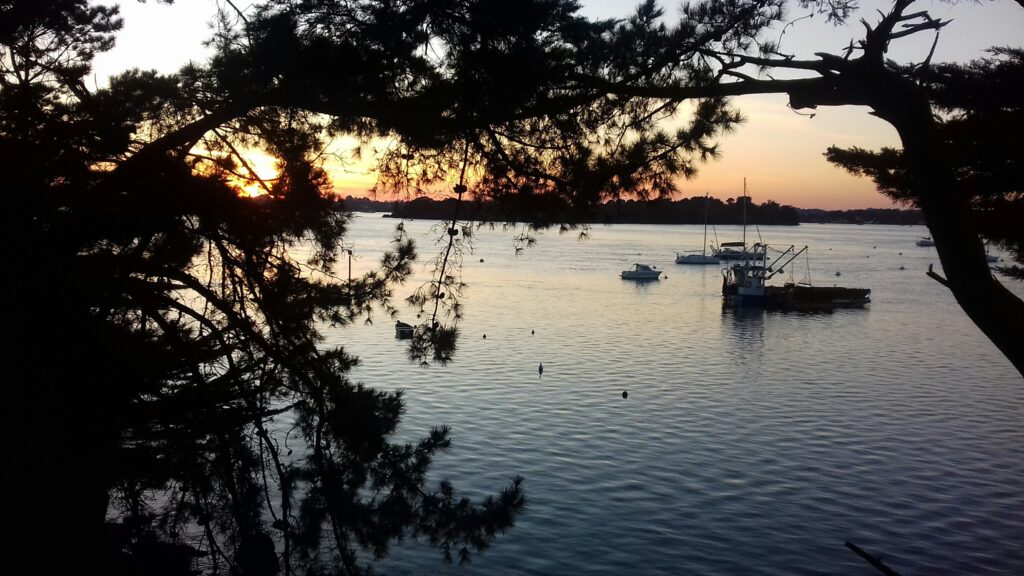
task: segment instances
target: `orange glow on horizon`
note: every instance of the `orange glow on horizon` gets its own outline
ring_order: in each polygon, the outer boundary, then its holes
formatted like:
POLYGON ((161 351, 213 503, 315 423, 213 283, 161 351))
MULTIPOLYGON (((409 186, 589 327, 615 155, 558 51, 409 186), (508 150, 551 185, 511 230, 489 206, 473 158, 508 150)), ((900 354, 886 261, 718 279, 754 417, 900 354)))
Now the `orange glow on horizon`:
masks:
MULTIPOLYGON (((717 137, 720 157, 697 165, 697 175, 691 180, 679 178, 674 199, 708 195, 723 201, 742 196, 744 177, 752 201, 760 204, 770 200, 795 207, 834 210, 900 207, 878 192, 870 179, 853 176, 826 161, 823 154, 830 145, 867 148, 900 147, 894 128, 869 114, 864 107, 822 108, 812 114, 795 112, 788 107, 786 95, 760 95, 734 98, 733 103, 746 119, 734 132, 717 137)), ((361 143, 352 137, 341 137, 331 142, 321 157, 334 194, 383 201, 410 200, 419 196, 412 193, 375 193, 377 150, 387 149, 391 144, 384 140, 361 143)), ((270 187, 278 176, 277 160, 262 149, 240 150, 248 167, 240 164, 236 169, 243 177, 251 170, 270 187)), ((245 196, 253 197, 267 194, 259 180, 237 177, 232 180, 245 196)), ((452 198, 451 184, 439 183, 426 196, 436 199, 452 198)), ((688 121, 686 106, 667 128, 681 125, 688 121)))
POLYGON ((811 114, 803 111, 797 113, 788 107, 786 95, 762 95, 734 98, 733 103, 747 119, 732 133, 719 138, 721 158, 699 166, 697 175, 693 180, 677 182, 683 198, 707 193, 722 200, 743 195, 743 179, 747 180, 748 193, 756 204, 772 200, 797 207, 835 210, 895 207, 894 202, 877 191, 871 179, 854 176, 826 161, 823 155, 829 146, 849 147, 854 146, 869 149, 900 146, 896 131, 885 122, 869 114, 866 107, 819 108, 811 114))
MULTIPOLYGON (((721 159, 700 166, 697 178, 679 182, 680 198, 708 194, 721 199, 742 195, 742 178, 747 177, 750 194, 758 204, 768 200, 804 208, 847 209, 894 206, 890 200, 876 191, 870 179, 856 178, 829 164, 820 156, 829 145, 858 146, 868 149, 899 145, 893 127, 867 113, 866 108, 847 106, 814 110, 814 117, 788 109, 785 95, 740 96, 731 100, 748 120, 733 134, 720 138, 721 159)), ((98 54, 93 64, 93 77, 104 83, 110 76, 130 68, 155 69, 162 73, 173 73, 189 61, 204 63, 214 50, 203 42, 211 35, 205 24, 216 17, 217 3, 181 2, 170 4, 123 2, 120 8, 125 25, 113 50, 98 54), (161 31, 169 43, 154 43, 154 31, 161 31)), ((986 47, 1017 45, 1024 13, 1016 3, 951 2, 942 7, 942 17, 951 23, 937 45, 929 35, 913 35, 893 43, 888 55, 901 64, 920 62, 934 50, 934 62, 964 62, 983 56, 986 47)), ((837 52, 864 33, 853 19, 847 27, 837 27, 820 19, 801 18, 786 25, 779 49, 800 59, 810 59, 820 50, 837 52)), ((341 160, 325 161, 336 194, 370 197, 375 178, 368 162, 340 153, 341 160)), ((631 6, 609 0, 583 0, 581 13, 588 18, 623 18, 633 11, 631 6)), ((873 9, 887 7, 889 3, 875 0, 863 4, 861 15, 873 21, 873 9)), ((249 194, 262 193, 259 184, 244 186, 249 194)), ((277 175, 275 170, 258 169, 261 176, 277 175)), ((340 138, 339 144, 356 140, 340 138)))
MULTIPOLYGON (((734 132, 718 137, 720 157, 697 165, 697 176, 690 180, 678 179, 675 199, 702 196, 706 193, 718 199, 737 198, 743 194, 743 179, 747 179, 748 195, 758 204, 771 200, 783 205, 830 210, 901 207, 877 191, 871 179, 854 176, 828 163, 823 155, 829 146, 866 148, 899 147, 898 137, 891 126, 869 114, 865 107, 824 108, 814 111, 814 115, 795 112, 788 107, 786 95, 764 95, 735 98, 733 102, 746 119, 734 132)), ((364 158, 348 170, 336 171, 328 167, 336 194, 387 201, 406 198, 374 196, 371 190, 375 181, 372 159, 364 158)), ((429 195, 435 199, 451 197, 447 192, 429 195)), ((685 115, 677 118, 673 126, 686 122, 685 115)))

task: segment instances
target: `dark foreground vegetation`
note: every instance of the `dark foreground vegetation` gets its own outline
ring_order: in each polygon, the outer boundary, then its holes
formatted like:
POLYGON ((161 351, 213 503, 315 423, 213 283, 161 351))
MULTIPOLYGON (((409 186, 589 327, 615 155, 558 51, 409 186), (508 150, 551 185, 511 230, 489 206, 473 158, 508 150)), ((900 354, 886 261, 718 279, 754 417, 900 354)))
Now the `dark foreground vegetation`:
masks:
MULTIPOLYGON (((135 68, 99 84, 89 71, 94 55, 111 48, 122 23, 115 7, 79 0, 0 0, 0 170, 3 174, 6 326, 4 397, 8 412, 6 571, 56 573, 358 574, 409 537, 433 543, 443 558, 466 561, 512 526, 525 504, 522 481, 515 477, 489 497, 469 502, 431 468, 434 456, 452 445, 447 428, 428 429, 416 443, 394 441, 403 410, 403 396, 353 382, 347 375, 358 359, 324 340, 320 330, 394 312, 393 293, 410 275, 417 250, 399 225, 375 272, 344 280, 334 272, 350 220, 345 205, 333 197, 323 163, 328 141, 340 134, 395 142, 378 157, 378 192, 412 195, 439 187, 454 190, 448 238, 433 280, 406 299, 424 313, 409 348, 411 361, 445 363, 456 352, 461 282, 451 263, 466 230, 459 210, 485 198, 528 229, 586 224, 607 207, 616 218, 635 212, 627 198, 654 199, 692 219, 702 202, 669 203, 677 184, 719 153, 716 139, 742 122, 729 96, 785 92, 793 109, 860 104, 898 129, 900 150, 829 149, 829 161, 873 180, 888 195, 918 209, 933 234, 946 277, 932 273, 1005 356, 1024 373, 1024 304, 994 277, 984 258, 984 238, 1022 254, 1022 157, 1024 52, 1003 47, 967 64, 895 63, 886 57, 889 44, 911 35, 935 34, 948 23, 898 0, 854 30, 848 48, 804 61, 788 55, 772 40, 797 10, 846 23, 857 3, 824 0, 693 2, 671 19, 652 1, 618 21, 588 21, 571 0, 444 0, 267 0, 244 9, 227 0, 212 32, 213 58, 167 75, 135 68), (277 176, 260 179, 246 159, 251 148, 277 158, 277 176)), ((751 217, 795 221, 785 207, 767 204, 750 210, 751 217)), ((716 218, 737 220, 736 206, 718 207, 716 218)))

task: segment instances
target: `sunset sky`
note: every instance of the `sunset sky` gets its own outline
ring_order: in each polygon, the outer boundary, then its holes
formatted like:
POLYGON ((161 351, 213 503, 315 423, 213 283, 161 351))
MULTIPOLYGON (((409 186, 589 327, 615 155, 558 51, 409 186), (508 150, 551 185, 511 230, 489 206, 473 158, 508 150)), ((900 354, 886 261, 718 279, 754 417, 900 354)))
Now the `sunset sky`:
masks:
MULTIPOLYGON (((710 194, 721 199, 740 195, 744 176, 754 202, 770 200, 806 208, 842 209, 893 206, 867 179, 855 178, 828 164, 821 155, 829 145, 872 147, 899 145, 895 131, 886 123, 868 114, 866 107, 818 108, 813 118, 788 109, 785 95, 737 97, 734 102, 748 120, 738 131, 721 139, 721 159, 702 166, 696 179, 679 183, 683 196, 710 194)), ((113 51, 98 56, 94 65, 95 83, 101 86, 109 75, 133 67, 171 73, 189 60, 202 62, 208 53, 201 43, 211 34, 209 24, 216 10, 217 0, 177 0, 173 6, 129 1, 120 2, 125 24, 113 51)), ((952 3, 926 1, 915 4, 910 10, 928 10, 934 18, 952 19, 940 37, 934 61, 963 61, 982 56, 985 48, 992 46, 1019 46, 1024 24, 1024 9, 1010 0, 977 2, 963 1, 952 3)), ((795 22, 781 37, 782 50, 810 60, 815 52, 838 52, 863 32, 859 24, 836 29, 818 17, 795 22)), ((365 195, 375 180, 365 164, 350 163, 329 168, 339 194, 365 195)), ((889 56, 900 62, 921 61, 927 54, 934 36, 926 33, 895 42, 889 56)), ((634 3, 620 0, 583 0, 583 14, 597 18, 627 17, 634 3)), ((874 9, 887 9, 889 1, 863 0, 860 15, 873 22, 879 19, 874 9)), ((252 159, 265 176, 273 173, 270 158, 252 159)), ((337 151, 349 150, 355 142, 336 141, 337 151)), ((664 3, 671 22, 678 4, 664 3)), ((793 19, 804 13, 792 10, 793 19)))

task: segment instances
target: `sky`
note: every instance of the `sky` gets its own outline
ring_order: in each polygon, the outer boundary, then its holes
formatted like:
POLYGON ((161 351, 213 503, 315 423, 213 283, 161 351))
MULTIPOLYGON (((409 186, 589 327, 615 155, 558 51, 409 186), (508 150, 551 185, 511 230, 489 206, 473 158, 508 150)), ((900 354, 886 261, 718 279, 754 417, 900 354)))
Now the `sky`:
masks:
MULTIPOLYGON (((678 182, 682 197, 710 194, 721 199, 741 195, 746 177, 750 196, 758 203, 770 200, 803 208, 845 209, 894 207, 890 200, 876 191, 870 179, 854 177, 824 161, 823 152, 831 145, 875 148, 900 145, 894 128, 869 114, 866 107, 817 108, 813 117, 788 109, 786 95, 757 95, 734 98, 733 102, 747 120, 733 133, 720 138, 721 158, 699 166, 696 178, 678 182)), ((101 87, 109 75, 134 67, 172 73, 188 61, 203 62, 209 54, 202 42, 209 37, 218 0, 177 0, 172 6, 123 0, 119 2, 125 23, 114 50, 96 57, 93 82, 101 87)), ((1020 46, 1024 25, 1024 8, 1012 0, 943 2, 928 0, 917 2, 910 10, 928 10, 933 17, 953 20, 941 33, 933 61, 965 61, 983 56, 983 49, 992 46, 1020 46)), ((815 52, 838 52, 863 32, 859 24, 837 28, 818 17, 799 19, 778 36, 783 51, 804 59, 812 59, 815 52)), ((375 180, 366 164, 351 163, 329 167, 337 193, 364 196, 375 180)), ((895 41, 888 56, 899 62, 918 62, 927 55, 934 37, 928 33, 895 41)), ((582 14, 594 18, 625 18, 636 3, 622 0, 583 0, 582 14)), ((862 16, 872 23, 878 19, 876 9, 886 10, 891 2, 880 0, 864 0, 855 22, 862 16)), ((272 174, 272 158, 255 156, 252 160, 264 177, 272 174)), ((668 22, 674 21, 679 4, 662 2, 668 22)), ((355 142, 342 140, 335 143, 336 150, 349 150, 355 142)), ((804 10, 790 9, 792 20, 807 14, 804 10)), ((235 0, 239 8, 251 5, 250 0, 235 0)))

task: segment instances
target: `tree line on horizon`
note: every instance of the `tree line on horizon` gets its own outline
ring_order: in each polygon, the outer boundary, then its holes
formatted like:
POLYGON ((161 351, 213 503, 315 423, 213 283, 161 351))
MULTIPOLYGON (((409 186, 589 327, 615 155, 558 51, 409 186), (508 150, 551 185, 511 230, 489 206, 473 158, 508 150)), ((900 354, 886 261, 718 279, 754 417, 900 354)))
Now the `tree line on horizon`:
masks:
MULTIPOLYGON (((920 225, 924 222, 919 209, 877 208, 837 210, 804 209, 769 201, 759 204, 750 200, 747 205, 745 220, 752 225, 797 225, 801 223, 826 223, 920 225)), ((705 197, 697 196, 678 200, 660 199, 652 200, 620 199, 596 205, 590 217, 582 217, 581 221, 594 224, 631 223, 660 224, 703 224, 705 220, 705 197)), ((358 212, 383 212, 394 218, 414 219, 447 220, 452 214, 456 200, 422 197, 409 200, 384 201, 348 195, 344 200, 346 208, 358 212)), ((733 197, 724 201, 714 198, 707 198, 707 223, 713 225, 742 225, 744 218, 742 196, 739 203, 733 197)), ((510 222, 497 203, 482 201, 465 202, 461 212, 465 220, 483 222, 510 222)))

